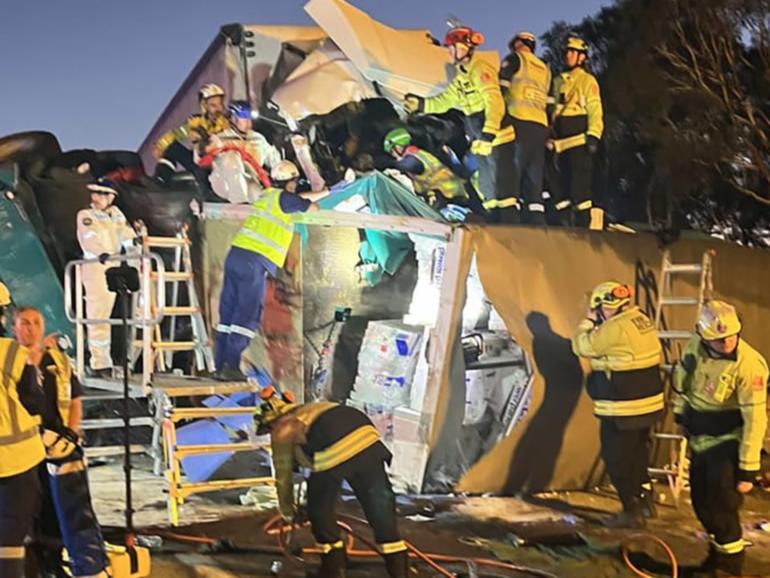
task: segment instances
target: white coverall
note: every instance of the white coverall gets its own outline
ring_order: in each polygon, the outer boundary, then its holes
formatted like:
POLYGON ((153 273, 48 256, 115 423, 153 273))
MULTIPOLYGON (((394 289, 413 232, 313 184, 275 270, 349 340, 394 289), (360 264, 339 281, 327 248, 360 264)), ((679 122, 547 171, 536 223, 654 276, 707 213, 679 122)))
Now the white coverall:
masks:
MULTIPOLYGON (((133 229, 129 226, 123 213, 116 206, 110 206, 104 211, 92 208, 79 211, 77 215, 77 237, 85 259, 96 258, 105 253, 112 254, 119 253, 122 247, 129 253, 136 235, 133 229)), ((82 275, 86 296, 86 317, 92 319, 108 319, 111 314, 116 295, 108 290, 105 271, 118 263, 108 262, 104 264, 98 263, 91 263, 83 266, 82 275)), ((88 344, 91 357, 90 365, 93 370, 105 369, 113 367, 110 350, 111 342, 111 329, 109 324, 87 325, 88 344)))

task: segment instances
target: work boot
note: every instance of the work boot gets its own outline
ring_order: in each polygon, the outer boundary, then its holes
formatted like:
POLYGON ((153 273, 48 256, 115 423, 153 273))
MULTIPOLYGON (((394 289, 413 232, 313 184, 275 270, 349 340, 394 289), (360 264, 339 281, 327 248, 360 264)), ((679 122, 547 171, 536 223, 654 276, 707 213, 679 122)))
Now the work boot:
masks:
POLYGON ((342 548, 336 548, 321 556, 321 565, 315 578, 346 578, 346 551, 342 548))
POLYGON ((721 553, 710 547, 708 555, 702 564, 698 567, 697 571, 691 574, 691 578, 738 578, 742 575, 743 563, 745 552, 741 552, 736 554, 727 554, 721 553))
POLYGON ((525 224, 536 226, 546 226, 546 219, 543 205, 535 203, 529 205, 526 213, 523 218, 525 224))
POLYGON ((408 550, 403 551, 385 555, 384 556, 386 567, 390 578, 408 578, 409 574, 409 569, 408 550))
POLYGON ((573 223, 576 228, 581 228, 588 229, 591 222, 591 217, 590 210, 585 209, 583 210, 578 210, 574 213, 573 218, 573 223))
POLYGON ((246 382, 247 378, 239 369, 235 369, 225 365, 224 367, 215 372, 212 376, 215 380, 225 382, 246 382))
POLYGON ((641 496, 641 502, 640 504, 642 516, 646 519, 653 519, 657 517, 657 511, 655 502, 654 491, 651 489, 643 489, 641 496))

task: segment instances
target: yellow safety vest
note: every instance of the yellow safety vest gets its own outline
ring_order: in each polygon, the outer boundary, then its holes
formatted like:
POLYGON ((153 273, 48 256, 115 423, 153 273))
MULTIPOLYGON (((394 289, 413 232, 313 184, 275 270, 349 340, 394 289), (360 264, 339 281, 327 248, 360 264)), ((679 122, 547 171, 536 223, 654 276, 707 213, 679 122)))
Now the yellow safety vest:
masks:
POLYGON ((520 67, 512 78, 506 97, 509 112, 514 118, 524 121, 535 122, 544 126, 548 126, 548 120, 546 112, 547 101, 551 80, 551 72, 547 65, 534 54, 526 52, 518 52, 520 67))
MULTIPOLYGON (((583 116, 587 117, 587 129, 586 134, 601 139, 603 132, 603 110, 599 85, 594 76, 581 67, 576 68, 562 73, 554 82, 553 92, 556 103, 554 110, 553 121, 559 117, 574 117, 583 116)), ((556 135, 562 137, 571 135, 556 135)))
POLYGON ((734 359, 716 359, 710 356, 701 345, 700 337, 695 336, 688 343, 682 355, 683 360, 689 356, 694 356, 695 366, 693 372, 687 372, 680 363, 675 370, 675 389, 681 394, 675 399, 674 412, 680 416, 685 427, 689 432, 689 444, 693 452, 702 452, 728 441, 739 441, 739 467, 747 472, 760 470, 760 455, 767 426, 767 393, 768 367, 764 357, 743 340, 739 341, 734 359))
POLYGON ((423 173, 409 175, 413 182, 416 192, 421 195, 428 195, 433 191, 437 191, 446 199, 468 198, 462 179, 456 175, 436 157, 430 153, 417 147, 411 146, 406 149, 405 154, 413 156, 420 160, 424 167, 423 173))
POLYGON ((44 369, 55 376, 57 388, 57 406, 63 425, 68 426, 72 400, 71 396, 72 384, 72 367, 70 358, 65 354, 56 348, 50 348, 46 351, 54 361, 54 365, 45 367, 44 369))
POLYGON ((2 368, 2 381, 0 385, 0 477, 7 477, 19 474, 29 470, 41 462, 45 456, 45 451, 39 432, 40 417, 30 415, 19 400, 18 385, 25 367, 28 351, 13 340, 6 338, 0 338, 0 368, 2 368))
POLYGON ((631 306, 595 328, 592 322, 588 320, 581 322, 572 339, 572 349, 576 355, 590 359, 592 368, 596 372, 604 372, 608 378, 607 387, 594 394, 594 412, 597 416, 618 418, 640 416, 654 413, 662 410, 664 406, 664 397, 659 371, 662 350, 657 332, 649 318, 636 306, 631 306))
POLYGON ((267 258, 278 267, 283 267, 293 238, 294 226, 291 215, 284 212, 280 206, 280 198, 281 190, 275 188, 265 189, 262 195, 252 204, 252 214, 246 218, 239 232, 233 240, 232 246, 259 253, 267 258))

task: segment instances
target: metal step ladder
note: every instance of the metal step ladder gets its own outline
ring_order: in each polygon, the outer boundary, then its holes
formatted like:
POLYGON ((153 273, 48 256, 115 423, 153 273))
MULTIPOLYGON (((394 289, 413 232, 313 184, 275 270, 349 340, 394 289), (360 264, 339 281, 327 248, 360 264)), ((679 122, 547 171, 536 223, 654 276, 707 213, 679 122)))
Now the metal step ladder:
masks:
MULTIPOLYGON (((172 268, 163 274, 164 282, 171 285, 170 292, 164 293, 171 298, 169 302, 163 304, 164 319, 167 323, 167 327, 164 331, 165 323, 153 326, 149 355, 151 359, 150 366, 162 373, 171 372, 174 354, 178 352, 193 351, 195 360, 195 370, 213 372, 215 369, 211 343, 196 291, 187 225, 183 225, 174 237, 149 236, 145 225, 141 224, 139 230, 143 254, 149 254, 154 249, 173 250, 172 268), (176 336, 176 322, 178 317, 190 317, 193 337, 192 341, 177 341, 176 336), (179 306, 182 285, 186 289, 189 305, 179 306)), ((134 333, 132 344, 132 361, 135 363, 141 353, 142 339, 137 333, 144 328, 136 327, 134 333)), ((151 283, 158 283, 159 273, 153 270, 150 274, 151 283)), ((159 304, 152 302, 149 307, 153 313, 157 310, 159 304)))
MULTIPOLYGON (((682 344, 694 335, 693 329, 675 329, 667 326, 664 310, 673 307, 695 307, 695 312, 693 316, 694 322, 703 303, 713 296, 712 259, 715 253, 712 249, 704 252, 700 263, 673 263, 668 248, 663 255, 658 287, 660 292, 657 300, 654 322, 663 347, 665 360, 661 367, 666 375, 666 413, 672 410, 674 392, 672 387, 674 365, 681 358, 682 344), (698 295, 683 296, 674 294, 674 279, 683 276, 699 276, 698 295)), ((648 475, 666 478, 677 506, 688 477, 687 439, 675 431, 659 431, 652 434, 654 447, 653 456, 658 452, 654 451, 663 443, 671 443, 669 458, 669 463, 661 467, 648 467, 648 475)), ((670 423, 670 419, 663 419, 663 424, 670 423)))

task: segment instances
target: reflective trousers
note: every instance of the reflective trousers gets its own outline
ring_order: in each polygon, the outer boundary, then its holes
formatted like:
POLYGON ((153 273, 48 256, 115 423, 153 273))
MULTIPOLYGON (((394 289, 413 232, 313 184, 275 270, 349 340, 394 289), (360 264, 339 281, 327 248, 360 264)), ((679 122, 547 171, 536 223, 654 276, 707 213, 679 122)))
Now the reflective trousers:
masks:
POLYGON ((8 477, 0 478, 0 578, 23 578, 25 561, 25 538, 32 533, 34 521, 40 506, 41 490, 36 466, 23 473, 8 477))
POLYGON ((649 461, 649 448, 650 426, 630 429, 621 429, 613 419, 600 419, 600 429, 601 455, 611 481, 616 490, 623 505, 624 511, 635 512, 640 506, 640 501, 643 491, 642 487, 648 480, 647 470, 649 461))
MULTIPOLYGON (((86 318, 91 319, 109 319, 113 310, 116 294, 109 291, 105 273, 112 264, 90 263, 83 266, 82 271, 82 279, 85 290, 86 310, 86 318)), ((87 325, 87 334, 91 368, 95 370, 110 368, 114 365, 111 356, 111 325, 103 324, 87 325)))
POLYGON ((215 362, 217 369, 221 369, 226 365, 233 369, 239 369, 241 355, 255 335, 261 323, 268 272, 264 263, 264 257, 254 252, 232 246, 225 261, 223 285, 219 305, 219 323, 216 329, 215 354, 215 362))

